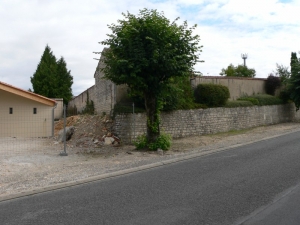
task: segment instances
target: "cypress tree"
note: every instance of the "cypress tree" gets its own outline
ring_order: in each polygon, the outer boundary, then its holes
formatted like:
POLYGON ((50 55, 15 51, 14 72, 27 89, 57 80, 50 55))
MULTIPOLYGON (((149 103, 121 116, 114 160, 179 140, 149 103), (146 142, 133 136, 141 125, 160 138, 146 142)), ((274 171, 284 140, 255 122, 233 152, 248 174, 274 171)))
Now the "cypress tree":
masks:
POLYGON ((290 62, 291 70, 291 77, 289 83, 289 89, 291 93, 290 97, 294 102, 296 107, 296 111, 298 111, 300 106, 300 64, 296 53, 292 52, 291 55, 291 64, 290 62))
POLYGON ((46 97, 53 98, 55 98, 55 90, 57 87, 56 77, 57 69, 56 57, 53 54, 49 46, 47 45, 35 72, 31 78, 31 81, 33 88, 34 93, 42 95, 46 97))
POLYGON ((57 61, 51 50, 49 46, 47 45, 35 72, 31 78, 31 82, 32 84, 34 93, 42 95, 49 98, 63 98, 65 105, 72 97, 72 89, 71 87, 73 83, 73 78, 71 75, 71 71, 67 69, 67 65, 63 57, 62 57, 57 61))

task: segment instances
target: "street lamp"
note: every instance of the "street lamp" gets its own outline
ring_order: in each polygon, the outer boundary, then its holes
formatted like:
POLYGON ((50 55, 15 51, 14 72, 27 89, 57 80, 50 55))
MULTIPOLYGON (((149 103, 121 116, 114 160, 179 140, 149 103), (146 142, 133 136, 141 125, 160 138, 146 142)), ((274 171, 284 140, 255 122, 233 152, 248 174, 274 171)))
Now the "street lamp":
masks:
POLYGON ((248 56, 247 54, 241 54, 241 56, 244 61, 244 66, 246 66, 246 60, 248 56))

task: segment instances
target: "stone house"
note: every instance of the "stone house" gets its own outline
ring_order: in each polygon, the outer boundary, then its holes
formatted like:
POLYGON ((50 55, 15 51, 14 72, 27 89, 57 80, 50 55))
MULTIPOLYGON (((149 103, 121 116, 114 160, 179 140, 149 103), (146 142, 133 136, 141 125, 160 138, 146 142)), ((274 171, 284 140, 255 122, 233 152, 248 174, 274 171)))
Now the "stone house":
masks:
MULTIPOLYGON (((104 113, 109 114, 113 108, 115 104, 123 98, 126 94, 127 89, 125 85, 116 85, 109 80, 103 79, 104 73, 100 70, 105 66, 102 60, 102 54, 94 74, 95 84, 74 98, 68 103, 68 108, 72 108, 76 106, 78 112, 83 111, 86 105, 87 97, 94 102, 95 111, 98 115, 104 113)), ((105 51, 106 49, 102 50, 105 51)))

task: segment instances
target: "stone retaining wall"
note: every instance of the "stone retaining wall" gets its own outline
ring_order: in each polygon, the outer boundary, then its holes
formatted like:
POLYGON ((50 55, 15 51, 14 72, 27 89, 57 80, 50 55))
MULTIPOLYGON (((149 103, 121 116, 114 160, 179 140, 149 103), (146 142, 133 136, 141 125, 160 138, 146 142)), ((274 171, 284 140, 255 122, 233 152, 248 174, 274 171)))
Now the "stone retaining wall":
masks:
MULTIPOLYGON (((288 104, 284 105, 260 106, 229 108, 215 108, 191 110, 180 110, 161 114, 161 130, 171 135, 175 138, 184 137, 194 135, 200 135, 217 133, 222 132, 226 132, 232 130, 240 130, 260 126, 294 121, 300 119, 299 113, 296 113, 294 104, 288 104)), ((146 133, 146 114, 119 114, 115 118, 114 132, 121 138, 124 143, 131 143, 136 136, 146 133)))

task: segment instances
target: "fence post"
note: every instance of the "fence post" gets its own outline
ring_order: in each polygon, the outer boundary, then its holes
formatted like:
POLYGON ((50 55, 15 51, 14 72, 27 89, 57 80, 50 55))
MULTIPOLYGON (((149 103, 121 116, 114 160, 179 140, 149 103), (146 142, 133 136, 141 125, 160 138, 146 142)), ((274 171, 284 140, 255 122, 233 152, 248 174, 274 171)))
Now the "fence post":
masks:
POLYGON ((134 101, 133 104, 133 131, 134 129, 133 136, 133 141, 135 141, 135 116, 134 105, 134 101))
POLYGON ((66 106, 64 103, 63 107, 64 119, 64 130, 63 135, 64 147, 64 151, 62 152, 60 152, 60 156, 66 156, 68 155, 66 151, 66 106))

